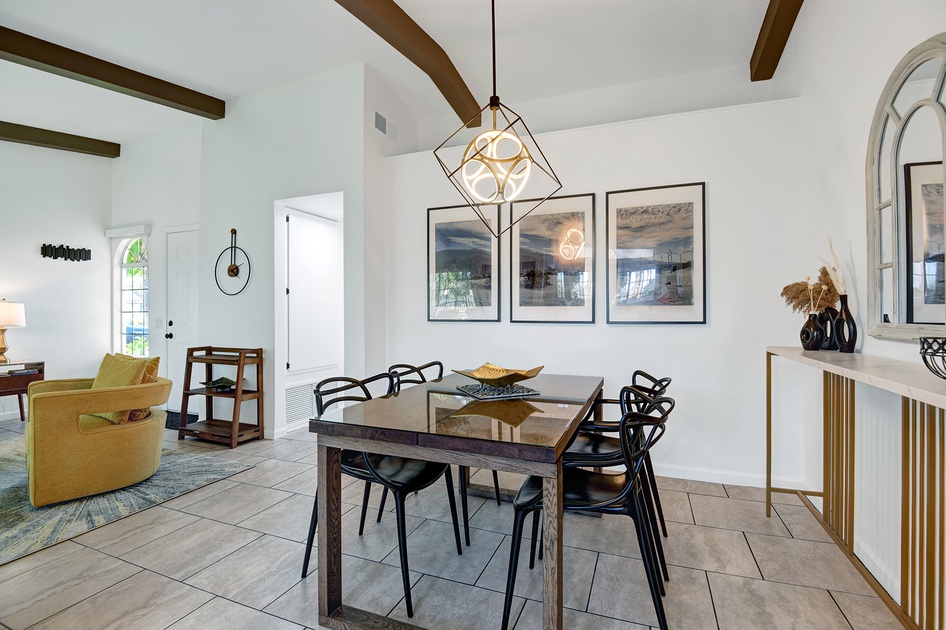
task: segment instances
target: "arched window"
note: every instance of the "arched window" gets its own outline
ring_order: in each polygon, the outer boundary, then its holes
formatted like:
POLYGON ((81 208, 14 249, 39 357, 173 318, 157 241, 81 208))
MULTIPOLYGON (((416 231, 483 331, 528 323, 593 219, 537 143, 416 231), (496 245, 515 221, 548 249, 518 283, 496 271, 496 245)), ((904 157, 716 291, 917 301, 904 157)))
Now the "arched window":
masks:
POLYGON ((120 277, 119 292, 119 344, 120 352, 134 356, 145 357, 149 356, 149 283, 147 242, 140 238, 128 242, 124 248, 119 259, 119 273, 120 277))

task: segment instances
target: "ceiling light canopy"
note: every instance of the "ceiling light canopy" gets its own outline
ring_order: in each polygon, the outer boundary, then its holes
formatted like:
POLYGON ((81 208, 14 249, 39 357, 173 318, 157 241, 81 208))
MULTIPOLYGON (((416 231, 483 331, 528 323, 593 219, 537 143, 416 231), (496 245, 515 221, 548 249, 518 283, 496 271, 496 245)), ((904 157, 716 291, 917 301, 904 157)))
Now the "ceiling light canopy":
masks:
POLYGON ((495 0, 491 0, 492 26, 493 94, 486 105, 440 145, 434 152, 446 176, 493 235, 497 238, 560 189, 562 185, 522 118, 502 103, 496 93, 496 61, 495 0), (445 147, 456 139, 475 121, 480 120, 487 109, 491 112, 492 128, 476 135, 467 145, 459 166, 451 169, 444 157, 445 147), (491 223, 480 207, 486 205, 500 205, 526 196, 533 197, 526 205, 532 205, 503 228, 501 212, 498 226, 491 223))

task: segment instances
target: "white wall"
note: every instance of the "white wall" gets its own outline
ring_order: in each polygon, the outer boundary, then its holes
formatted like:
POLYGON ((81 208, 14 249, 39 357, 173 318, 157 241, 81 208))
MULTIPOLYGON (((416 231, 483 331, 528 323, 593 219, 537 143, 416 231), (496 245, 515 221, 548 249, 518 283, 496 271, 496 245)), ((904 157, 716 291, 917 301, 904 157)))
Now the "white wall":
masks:
MULTIPOLYGON (((502 237, 502 323, 426 322, 426 208, 457 204, 459 196, 446 180, 430 151, 387 159, 387 300, 389 361, 420 362, 440 358, 448 368, 473 368, 487 361, 519 369, 545 364, 547 372, 603 375, 608 395, 615 395, 635 368, 673 377, 673 395, 678 403, 672 426, 654 460, 663 474, 758 485, 764 483, 764 345, 797 343, 800 320, 781 304, 780 288, 803 275, 801 244, 805 239, 802 203, 799 104, 795 99, 656 118, 542 135, 537 140, 565 185, 562 194, 596 193, 596 323, 592 325, 509 324, 509 239, 502 237), (605 192, 612 190, 706 181, 707 325, 609 325, 605 323, 605 192)), ((781 473, 792 479, 802 478, 802 462, 795 462, 781 473)))
MULTIPOLYGON (((9 330, 6 335, 11 360, 45 360, 47 378, 94 376, 104 354, 110 351, 110 254, 104 232, 110 221, 112 160, 10 143, 0 143, 0 298, 25 303, 27 328, 9 330), (42 258, 39 247, 44 243, 92 249, 92 261, 74 262, 42 258)), ((0 398, 0 415, 12 417, 19 412, 15 397, 0 398)))

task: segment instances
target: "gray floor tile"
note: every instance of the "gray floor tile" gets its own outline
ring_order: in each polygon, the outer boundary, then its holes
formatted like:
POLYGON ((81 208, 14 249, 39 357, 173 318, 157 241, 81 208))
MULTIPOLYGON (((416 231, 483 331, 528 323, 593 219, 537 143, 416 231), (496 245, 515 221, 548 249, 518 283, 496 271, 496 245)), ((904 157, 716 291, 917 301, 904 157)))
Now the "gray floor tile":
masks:
POLYGON ((317 447, 314 443, 295 440, 282 439, 272 444, 271 448, 255 451, 256 455, 279 460, 296 461, 302 458, 316 454, 317 447))
POLYGON ((186 579, 185 583, 256 609, 263 609, 299 582, 304 550, 304 545, 277 537, 264 535, 186 579))
MULTIPOLYGON (((342 552, 354 556, 379 562, 397 550, 397 527, 395 514, 386 514, 380 523, 376 522, 378 511, 369 508, 367 514, 364 535, 358 536, 358 525, 360 517, 360 508, 352 507, 342 515, 341 523, 342 537, 342 552)), ((406 515, 405 523, 408 536, 416 529, 424 520, 406 515)), ((407 548, 412 549, 409 540, 407 548)))
POLYGON ((303 543, 307 537, 313 506, 312 497, 301 495, 292 495, 288 498, 237 524, 241 527, 303 543))
POLYGON ((140 567, 116 559, 91 549, 82 549, 65 556, 57 561, 44 564, 2 583, 0 602, 0 622, 11 628, 25 628, 41 621, 141 571, 140 567))
MULTIPOLYGON (((343 487, 341 498, 342 502, 360 506, 363 501, 363 495, 365 487, 365 482, 343 474, 341 477, 343 487)), ((383 492, 383 487, 378 484, 371 484, 368 505, 371 509, 378 510, 383 492)), ((389 495, 385 502, 385 511, 393 512, 395 508, 393 497, 389 495)), ((433 489, 428 489, 428 491, 433 491, 433 489)))
MULTIPOLYGON (((563 628, 570 630, 648 630, 649 626, 641 625, 566 608, 563 613, 563 628)), ((543 630, 543 606, 541 602, 528 600, 525 604, 513 630, 543 630)))
POLYGON ((317 442, 317 434, 313 433, 308 430, 308 422, 303 427, 291 429, 284 437, 284 439, 297 441, 312 442, 317 442))
POLYGON ((828 592, 823 590, 710 573, 709 577, 720 630, 743 630, 749 628, 764 628, 768 630, 851 630, 849 625, 828 592))
POLYGON ((759 502, 706 496, 691 493, 690 498, 695 523, 699 525, 772 535, 789 537, 789 533, 776 512, 770 517, 766 517, 764 504, 759 502))
POLYGON ((250 484, 239 484, 234 487, 178 509, 191 514, 227 523, 234 524, 246 519, 292 496, 290 493, 250 484))
MULTIPOLYGON (((504 501, 503 505, 497 505, 495 500, 480 499, 470 496, 470 524, 471 528, 506 534, 511 534, 513 521, 513 511, 511 503, 504 501), (474 510, 475 500, 480 500, 480 505, 474 510)), ((531 537, 531 525, 524 532, 525 537, 531 537)), ((471 532, 471 537, 475 537, 475 532, 471 532)))
POLYGON ((656 476, 657 483, 658 487, 661 491, 668 490, 713 496, 726 497, 727 495, 723 484, 689 480, 668 477, 656 476))
POLYGON ((65 541, 52 546, 14 560, 0 566, 0 583, 43 565, 55 562, 70 554, 85 548, 72 541, 65 541))
POLYGON ((260 537, 260 533, 205 519, 201 519, 181 532, 173 533, 137 548, 121 557, 127 561, 174 579, 183 580, 260 537))
POLYGON ((668 564, 703 570, 761 579, 761 575, 743 532, 670 522, 668 522, 668 538, 662 538, 668 564))
POLYGON ((98 630, 151 630, 155 628, 164 628, 192 612, 213 598, 211 594, 148 571, 140 572, 78 603, 33 627, 32 630, 53 630, 61 628, 94 628, 98 630))
POLYGON ((230 477, 232 481, 266 487, 271 487, 297 475, 313 471, 314 467, 310 465, 278 459, 268 459, 255 465, 255 467, 230 477))
MULTIPOLYGON (((504 471, 497 471, 499 482, 501 495, 504 502, 514 498, 526 477, 525 475, 504 471)), ((476 485, 482 487, 485 494, 495 502, 495 497, 494 486, 491 469, 479 469, 472 473, 470 481, 471 485, 476 485)))
POLYGON ((238 450, 244 453, 253 454, 273 448, 277 444, 285 440, 281 438, 276 440, 271 440, 267 439, 261 440, 253 440, 239 444, 236 450, 238 450))
POLYGON ((299 494, 303 494, 312 497, 315 495, 317 487, 317 470, 314 466, 311 470, 289 478, 284 481, 273 486, 274 489, 282 490, 299 494))
POLYGON ((747 534, 748 541, 765 580, 810 587, 863 595, 873 595, 873 591, 861 575, 835 544, 752 534, 747 534))
POLYGON ((269 458, 242 452, 236 449, 232 449, 214 453, 213 455, 222 459, 226 459, 240 462, 252 465, 258 464, 267 460, 269 458))
MULTIPOLYGON (((414 615, 413 619, 408 619, 403 606, 396 607, 389 616, 393 618, 426 628, 435 628, 439 630, 477 630, 500 627, 503 605, 503 595, 497 592, 424 575, 412 589, 414 615)), ((516 618, 525 600, 517 597, 513 603, 511 618, 516 618)))
POLYGON ((206 498, 217 494, 224 491, 238 486, 239 484, 228 479, 224 479, 200 488, 160 504, 164 507, 179 510, 186 506, 196 503, 206 498))
MULTIPOLYGON (((765 502, 765 488, 761 488, 726 484, 725 489, 730 498, 765 502)), ((790 494, 778 492, 772 492, 772 503, 803 506, 802 501, 794 494, 790 494)))
MULTIPOLYGON (((657 619, 642 561, 603 553, 599 557, 587 612, 617 618, 639 624, 657 626, 657 619)), ((692 630, 715 630, 717 626, 712 611, 713 605, 705 572, 676 566, 670 566, 670 581, 666 583, 666 596, 662 599, 670 628, 692 630)))
POLYGON ((694 521, 688 493, 669 490, 660 490, 659 495, 664 515, 665 522, 671 521, 692 524, 694 521))
MULTIPOLYGON (((563 516, 563 545, 630 557, 641 558, 634 521, 629 517, 621 515, 604 515, 599 518, 580 514, 569 513, 563 516)), ((531 523, 527 521, 527 526, 531 528, 531 523)))
MULTIPOLYGON (((586 610, 594 575, 598 554, 594 552, 565 546, 563 550, 563 581, 564 607, 580 610, 586 610)), ((520 550, 516 584, 514 595, 538 601, 543 601, 543 561, 537 559, 535 569, 529 570, 530 541, 525 541, 520 550)), ((477 581, 476 586, 505 593, 511 541, 511 537, 507 535, 477 581)))
POLYGON ((74 541, 114 556, 120 556, 134 549, 198 521, 199 517, 157 505, 114 522, 77 537, 74 541))
MULTIPOLYGON (((482 532, 477 538, 477 542, 469 547, 463 546, 463 555, 457 555, 452 525, 436 521, 426 520, 407 537, 409 567, 411 570, 472 585, 485 568, 503 540, 503 535, 490 532, 482 532)), ((393 566, 401 566, 396 548, 382 561, 393 566)))
MULTIPOLYGON (((343 600, 345 604, 381 615, 386 615, 397 606, 403 606, 402 600, 404 596, 400 569, 343 554, 342 565, 343 600)), ((311 627, 316 627, 318 622, 318 588, 317 571, 311 573, 266 608, 265 611, 285 619, 311 627)), ((409 575, 412 584, 416 583, 422 574, 411 571, 409 575)))
POLYGON ((824 529, 820 523, 805 506, 777 504, 773 507, 794 538, 824 542, 833 542, 832 538, 824 529))
POLYGON ((168 630, 259 630, 264 628, 268 630, 302 630, 302 626, 254 609, 217 597, 178 622, 169 627, 168 630))
POLYGON ((866 596, 837 592, 830 593, 854 630, 885 630, 901 627, 896 618, 886 605, 877 596, 866 596))

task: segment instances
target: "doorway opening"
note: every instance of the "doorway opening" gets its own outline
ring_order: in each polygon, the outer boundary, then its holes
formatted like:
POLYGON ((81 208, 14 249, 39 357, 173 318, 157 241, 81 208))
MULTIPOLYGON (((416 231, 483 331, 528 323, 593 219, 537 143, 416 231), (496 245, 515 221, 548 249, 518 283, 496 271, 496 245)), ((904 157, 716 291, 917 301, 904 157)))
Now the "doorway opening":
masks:
POLYGON ((344 252, 343 193, 338 192, 278 200, 274 203, 275 335, 274 370, 275 400, 274 429, 276 437, 305 423, 315 415, 313 389, 318 382, 326 377, 344 373, 344 252))

